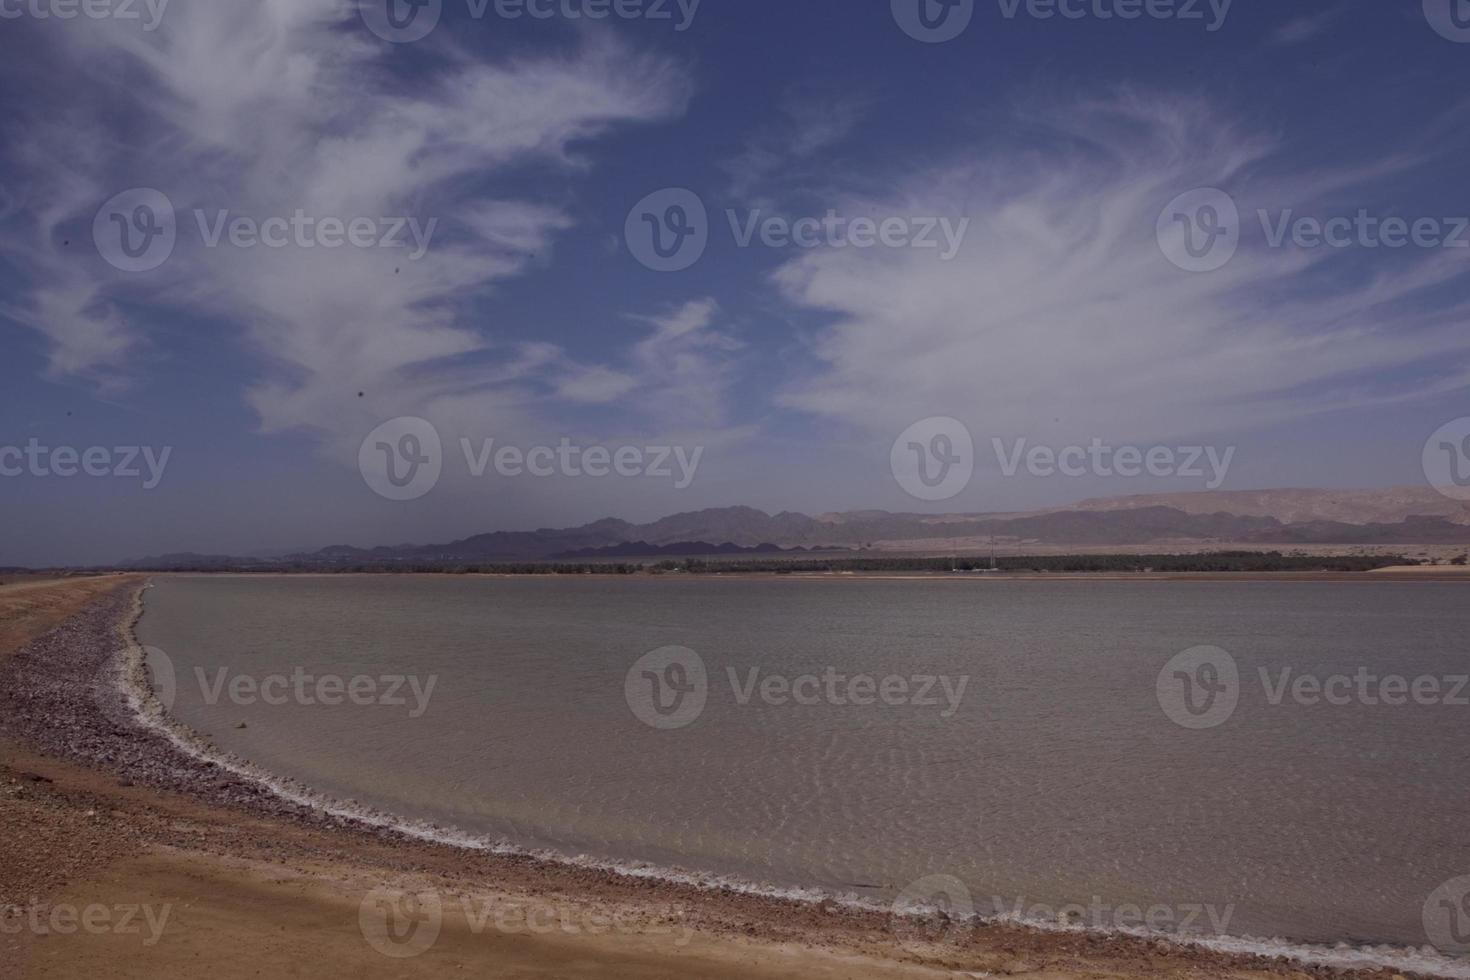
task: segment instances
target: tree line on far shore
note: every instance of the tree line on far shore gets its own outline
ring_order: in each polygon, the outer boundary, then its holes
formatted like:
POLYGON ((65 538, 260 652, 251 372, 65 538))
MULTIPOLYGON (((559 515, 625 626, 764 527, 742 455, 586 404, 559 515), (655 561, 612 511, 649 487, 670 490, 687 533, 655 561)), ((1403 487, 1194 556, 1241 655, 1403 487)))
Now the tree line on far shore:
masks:
POLYGON ((130 569, 135 571, 178 572, 392 574, 592 575, 893 573, 898 572, 925 573, 1140 573, 1361 572, 1385 567, 1423 564, 1420 560, 1401 555, 1312 556, 1277 552, 1223 551, 1197 554, 1125 554, 986 557, 836 556, 825 558, 685 558, 656 561, 580 562, 537 561, 501 562, 275 562, 229 565, 206 563, 130 569))

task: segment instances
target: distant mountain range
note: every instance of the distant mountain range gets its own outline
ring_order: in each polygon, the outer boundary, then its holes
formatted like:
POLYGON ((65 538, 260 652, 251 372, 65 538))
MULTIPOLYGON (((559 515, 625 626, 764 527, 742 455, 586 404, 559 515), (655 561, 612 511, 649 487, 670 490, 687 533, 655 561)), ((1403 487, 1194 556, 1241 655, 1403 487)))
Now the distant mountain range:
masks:
MULTIPOLYGON (((932 515, 860 511, 811 516, 787 511, 773 515, 748 507, 717 508, 673 515, 644 525, 609 518, 576 528, 489 532, 443 544, 386 546, 367 549, 340 546, 279 558, 275 563, 337 566, 354 564, 524 561, 630 558, 836 550, 930 551, 981 547, 992 539, 1010 549, 1027 546, 1088 548, 1151 545, 1182 550, 1200 550, 1224 544, 1279 545, 1470 545, 1470 504, 1451 500, 1426 487, 1381 490, 1310 490, 1221 491, 1090 499, 1069 507, 1022 513, 932 515)), ((252 566, 273 563, 256 559, 184 554, 147 558, 131 564, 143 568, 252 566)))
POLYGON ((1144 495, 1086 500, 1068 509, 1095 512, 1133 510, 1159 506, 1175 508, 1192 514, 1224 512, 1241 516, 1271 517, 1285 524, 1328 522, 1356 525, 1402 523, 1413 517, 1440 517, 1457 524, 1470 524, 1470 503, 1453 500, 1426 486, 1416 486, 1373 490, 1282 489, 1243 491, 1216 491, 1144 495))
POLYGON ((654 545, 644 541, 636 541, 600 548, 590 548, 553 555, 553 559, 561 561, 633 557, 638 558, 671 557, 710 557, 744 555, 752 556, 808 553, 809 549, 803 547, 783 548, 773 544, 763 544, 752 547, 746 547, 730 543, 715 545, 703 541, 679 542, 667 545, 654 545))

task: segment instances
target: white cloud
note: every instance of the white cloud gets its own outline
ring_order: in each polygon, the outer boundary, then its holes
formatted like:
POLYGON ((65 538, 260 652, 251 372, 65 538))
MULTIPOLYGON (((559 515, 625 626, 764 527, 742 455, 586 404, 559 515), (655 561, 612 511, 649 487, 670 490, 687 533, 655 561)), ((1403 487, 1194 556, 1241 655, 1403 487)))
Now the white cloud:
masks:
POLYGON ((1286 46, 1305 42, 1322 34, 1337 18, 1341 12, 1340 8, 1332 8, 1316 14, 1298 17, 1288 20, 1273 32, 1269 39, 1269 44, 1286 46))
POLYGON ((730 424, 729 389, 734 379, 735 364, 730 357, 743 347, 731 334, 713 328, 720 309, 712 298, 692 301, 661 315, 630 318, 653 326, 653 333, 635 345, 632 358, 640 384, 643 411, 651 417, 668 419, 689 428, 720 429, 730 424))
POLYGON ((1145 439, 1235 431, 1312 413, 1377 404, 1465 384, 1470 354, 1465 305, 1452 305, 1434 290, 1466 273, 1458 254, 1415 249, 1379 264, 1373 277, 1338 268, 1355 253, 1264 248, 1253 209, 1288 207, 1310 214, 1326 193, 1368 202, 1365 181, 1412 164, 1402 159, 1338 172, 1290 166, 1282 145, 1251 133, 1201 102, 1128 96, 1047 115, 1055 137, 1044 152, 1000 148, 907 177, 887 198, 844 200, 843 213, 968 216, 973 220, 959 257, 942 263, 933 251, 829 249, 802 255, 779 268, 775 281, 791 304, 832 318, 811 345, 817 365, 786 388, 780 403, 877 433, 896 433, 920 418, 951 414, 989 435, 1076 440, 1097 436, 1145 439), (1186 273, 1166 260, 1155 239, 1155 223, 1166 202, 1197 186, 1229 188, 1240 203, 1247 241, 1226 268, 1207 274, 1186 273))
POLYGON ((821 165, 821 154, 845 141, 858 129, 870 107, 870 99, 831 87, 807 88, 789 92, 783 99, 772 121, 752 135, 741 152, 723 165, 731 180, 731 194, 750 205, 762 204, 773 191, 773 182, 787 189, 793 184, 825 179, 827 169, 821 165))
POLYGON ((0 313, 45 335, 49 343, 49 373, 54 377, 78 376, 111 389, 126 382, 121 368, 126 358, 140 346, 140 339, 109 300, 104 282, 98 280, 89 262, 90 240, 69 241, 64 225, 70 217, 94 208, 112 192, 103 193, 104 184, 92 174, 69 165, 67 161, 95 161, 103 158, 110 146, 90 124, 90 116, 75 108, 53 116, 51 124, 38 126, 7 148, 22 173, 34 175, 8 224, 6 235, 0 236, 0 256, 26 271, 35 288, 0 302, 0 313))
POLYGON ((118 374, 151 330, 131 300, 233 325, 264 366, 247 396, 267 432, 302 428, 319 433, 338 456, 348 460, 372 417, 414 412, 532 424, 534 372, 553 370, 560 356, 508 343, 500 331, 467 315, 467 305, 505 279, 546 260, 556 235, 573 224, 562 206, 507 196, 503 180, 527 162, 573 182, 588 168, 587 143, 613 127, 670 119, 683 112, 692 86, 678 62, 637 52, 604 34, 583 36, 571 52, 490 63, 446 42, 434 49, 431 75, 402 79, 404 51, 372 40, 342 0, 236 0, 175 4, 156 32, 144 33, 118 22, 75 22, 78 29, 54 32, 56 69, 97 95, 92 113, 51 119, 42 106, 8 154, 50 209, 38 217, 34 240, 8 254, 34 286, 6 312, 47 336, 56 374, 118 374), (91 244, 75 241, 66 255, 54 240, 57 226, 87 227, 100 201, 130 186, 152 186, 168 194, 179 215, 179 245, 164 267, 143 276, 114 275, 94 258, 83 269, 76 256, 91 244), (428 251, 415 261, 409 248, 203 248, 194 210, 263 220, 302 211, 315 218, 413 217, 423 226, 437 221, 428 251), (479 359, 474 373, 456 367, 465 358, 479 359))
POLYGON ((642 338, 631 344, 626 355, 609 364, 583 364, 554 345, 537 345, 550 369, 550 389, 556 398, 582 404, 616 404, 636 421, 663 430, 701 431, 703 440, 722 438, 718 433, 731 425, 730 388, 737 376, 738 362, 734 359, 744 345, 729 333, 714 327, 721 314, 716 300, 704 297, 653 315, 628 315, 626 319, 646 330, 642 338))
POLYGON ((627 374, 602 366, 570 368, 556 383, 556 394, 560 397, 579 403, 600 404, 614 402, 638 387, 637 379, 627 374))

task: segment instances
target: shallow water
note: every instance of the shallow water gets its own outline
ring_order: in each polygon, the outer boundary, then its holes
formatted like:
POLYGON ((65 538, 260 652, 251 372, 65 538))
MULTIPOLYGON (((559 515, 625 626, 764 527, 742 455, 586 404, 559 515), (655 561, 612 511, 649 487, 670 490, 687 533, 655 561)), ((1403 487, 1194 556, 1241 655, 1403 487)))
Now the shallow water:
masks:
MULTIPOLYGON (((1425 915, 1437 887, 1470 871, 1470 707, 1452 679, 1470 671, 1467 589, 1452 583, 909 581, 641 578, 163 577, 149 593, 139 637, 167 653, 176 680, 175 715, 228 751, 335 796, 529 846, 708 871, 777 886, 815 886, 888 901, 909 886, 958 881, 977 910, 1047 918, 1069 903, 1079 924, 1123 927, 1150 910, 1155 928, 1326 943, 1445 944, 1425 915), (1170 719, 1171 657, 1202 644, 1227 650, 1239 670, 1238 706, 1214 728, 1188 729, 1170 719), (1271 703, 1284 668, 1297 675, 1439 677, 1439 704, 1304 703, 1290 693, 1271 703), (665 715, 648 711, 654 682, 634 662, 669 645, 694 650, 708 675, 702 712, 664 692, 665 715), (305 703, 290 688, 293 674, 375 678, 373 692, 359 681, 358 704, 305 703), (287 682, 263 689, 287 703, 269 704, 248 686, 276 675, 287 682)), ((652 663, 652 678, 695 682, 652 663)))

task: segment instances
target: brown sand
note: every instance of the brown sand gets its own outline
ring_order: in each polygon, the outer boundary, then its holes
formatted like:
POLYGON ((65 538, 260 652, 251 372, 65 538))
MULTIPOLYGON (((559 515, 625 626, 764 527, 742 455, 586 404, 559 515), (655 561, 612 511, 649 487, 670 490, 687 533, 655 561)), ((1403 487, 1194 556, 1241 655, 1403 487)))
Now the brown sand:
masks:
MULTIPOLYGON (((68 741, 20 735, 0 740, 0 912, 10 905, 23 915, 0 919, 0 976, 202 978, 311 976, 324 978, 481 976, 494 977, 916 978, 1024 974, 1035 978, 1348 976, 1334 971, 1127 938, 1050 933, 999 925, 951 928, 930 939, 893 918, 646 881, 409 841, 395 835, 277 812, 257 801, 195 787, 180 792, 135 783, 125 762, 113 767, 56 757, 77 754, 68 741), (359 920, 365 896, 383 887, 432 892, 443 900, 443 925, 431 949, 411 958, 390 958, 372 947, 359 920), (35 902, 49 909, 99 909, 117 920, 129 908, 142 910, 127 929, 58 930, 22 917, 35 902), (527 908, 540 928, 526 927, 527 908), (163 927, 155 936, 147 912, 163 927)), ((137 588, 137 581, 115 577, 0 589, 0 663, 58 626, 116 600, 107 590, 137 588)), ((77 719, 56 717, 55 729, 68 732, 77 719)))

